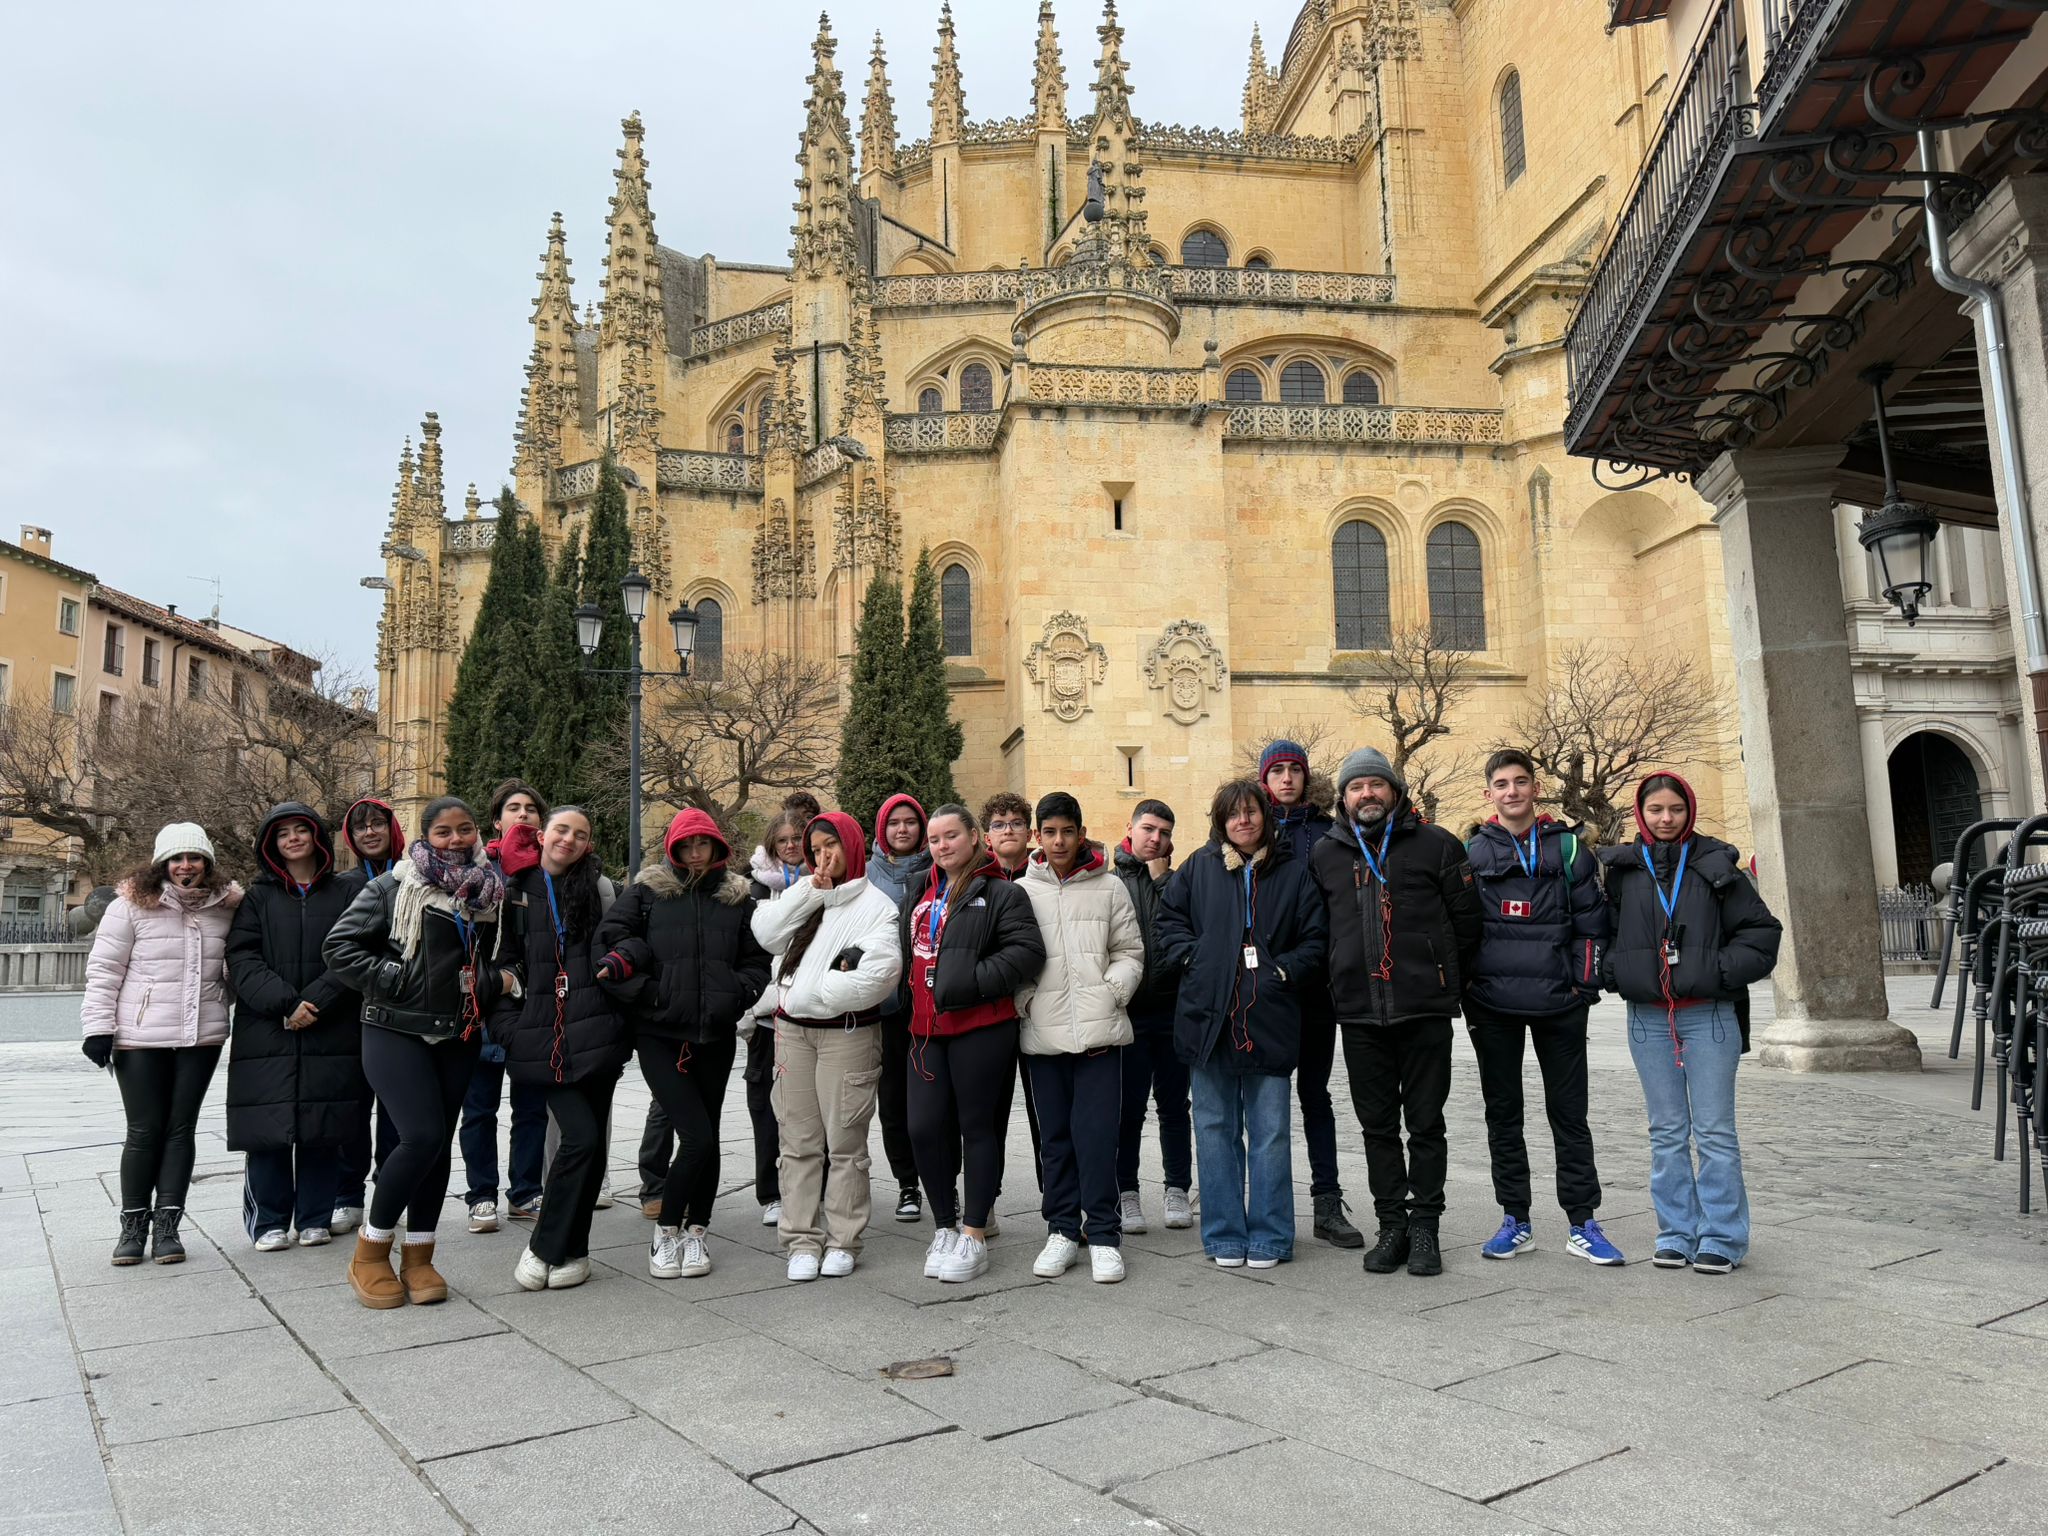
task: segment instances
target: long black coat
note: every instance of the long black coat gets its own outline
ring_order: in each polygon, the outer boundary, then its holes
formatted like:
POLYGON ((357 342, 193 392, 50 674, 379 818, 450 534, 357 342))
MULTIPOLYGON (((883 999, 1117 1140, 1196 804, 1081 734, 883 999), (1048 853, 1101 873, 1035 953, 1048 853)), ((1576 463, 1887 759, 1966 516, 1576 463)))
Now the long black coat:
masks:
POLYGON ((558 938, 540 868, 524 870, 508 882, 496 968, 510 970, 519 980, 521 996, 498 996, 490 1014, 490 1038, 506 1048, 506 1074, 515 1082, 547 1085, 574 1082, 602 1074, 616 1075, 632 1052, 632 1028, 596 976, 603 952, 592 928, 578 934, 573 928, 558 938), (558 977, 567 976, 567 992, 557 998, 558 977))
POLYGON ((227 1146, 236 1151, 270 1150, 295 1145, 340 1146, 357 1123, 368 1091, 360 1065, 360 997, 330 970, 321 953, 326 936, 362 887, 360 876, 335 872, 331 836, 323 820, 307 805, 287 802, 271 811, 257 840, 263 872, 252 882, 230 928, 226 957, 237 1001, 230 1042, 226 1106, 227 1146), (304 819, 314 827, 320 871, 302 893, 274 849, 277 829, 288 818, 304 819), (303 1030, 286 1030, 283 1021, 308 1001, 318 1010, 318 1021, 303 1030))
POLYGON ((1211 841, 1193 855, 1171 876, 1154 918, 1163 962, 1182 968, 1174 1027, 1176 1056, 1187 1063, 1268 1075, 1289 1075, 1299 1063, 1305 988, 1318 986, 1328 944, 1327 918, 1306 866, 1278 842, 1254 865, 1253 910, 1248 920, 1241 857, 1235 849, 1211 841), (1248 925, 1259 956, 1257 969, 1246 969, 1243 952, 1248 925))
POLYGON ((1176 1009, 1181 967, 1167 962, 1157 930, 1157 911, 1170 875, 1155 880, 1147 864, 1121 846, 1114 851, 1114 870, 1129 894, 1139 921, 1146 956, 1144 977, 1127 1010, 1136 1033, 1171 1031, 1176 1009))
POLYGON ((768 982, 770 957, 753 936, 751 921, 756 903, 746 876, 729 870, 687 884, 664 859, 646 866, 615 901, 597 931, 597 954, 615 953, 632 972, 609 990, 643 1037, 677 1043, 704 1043, 733 1038, 743 1014, 759 999, 768 982))
MULTIPOLYGON (((1671 930, 1679 958, 1666 977, 1662 954, 1668 924, 1650 874, 1642 862, 1642 842, 1600 850, 1615 930, 1603 963, 1603 986, 1632 1002, 1655 1004, 1686 1000, 1740 1000, 1775 968, 1783 928, 1740 865, 1736 849, 1718 839, 1694 833, 1685 876, 1678 890, 1671 930)), ((1670 845, 1662 845, 1658 874, 1668 895, 1674 871, 1666 868, 1670 845)))

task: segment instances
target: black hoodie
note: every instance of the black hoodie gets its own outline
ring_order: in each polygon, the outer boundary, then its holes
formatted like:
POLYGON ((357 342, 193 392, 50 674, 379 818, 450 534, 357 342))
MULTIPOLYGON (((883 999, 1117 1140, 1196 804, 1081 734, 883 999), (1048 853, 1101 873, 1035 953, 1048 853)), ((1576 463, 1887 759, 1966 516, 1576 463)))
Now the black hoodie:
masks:
POLYGON ((260 869, 236 913, 227 942, 227 961, 237 1000, 230 1045, 226 1108, 227 1146, 236 1151, 275 1149, 297 1144, 338 1146, 352 1133, 368 1091, 360 1068, 359 997, 330 971, 322 957, 322 943, 359 888, 356 879, 336 875, 332 836, 324 820, 308 805, 290 801, 272 809, 256 839, 260 869), (313 880, 303 887, 293 880, 275 845, 283 822, 300 818, 313 828, 317 867, 313 880), (318 1010, 315 1022, 302 1030, 287 1030, 283 1023, 304 1001, 318 1010))

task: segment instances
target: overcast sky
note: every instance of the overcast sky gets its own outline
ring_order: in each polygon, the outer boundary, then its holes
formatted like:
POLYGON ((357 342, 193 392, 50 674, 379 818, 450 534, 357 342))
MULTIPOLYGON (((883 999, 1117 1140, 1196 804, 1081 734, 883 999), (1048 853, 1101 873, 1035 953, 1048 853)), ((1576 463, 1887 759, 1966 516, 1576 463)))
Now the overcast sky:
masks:
MULTIPOLYGON (((601 8, 435 0, 319 6, 112 2, 9 7, 9 78, 0 98, 0 282, 7 340, 0 368, 0 472, 8 489, 0 537, 31 521, 55 530, 55 555, 141 597, 203 616, 219 579, 223 618, 352 668, 368 665, 379 601, 357 581, 376 572, 400 443, 429 408, 441 414, 451 513, 472 479, 488 499, 508 475, 535 280, 551 210, 565 213, 578 303, 599 299, 604 220, 623 115, 644 113, 657 231, 664 245, 742 262, 786 261, 796 148, 817 5, 620 0, 601 8)), ((1298 0, 1127 0, 1120 8, 1137 112, 1157 121, 1236 127, 1251 24, 1261 22, 1276 64, 1298 0)), ((859 0, 830 7, 856 126, 872 34, 884 32, 902 137, 924 136, 938 0, 859 0)), ((955 8, 969 114, 977 119, 1028 113, 1037 0, 962 0, 955 8)), ((1074 113, 1088 109, 1100 5, 1057 3, 1074 113)))

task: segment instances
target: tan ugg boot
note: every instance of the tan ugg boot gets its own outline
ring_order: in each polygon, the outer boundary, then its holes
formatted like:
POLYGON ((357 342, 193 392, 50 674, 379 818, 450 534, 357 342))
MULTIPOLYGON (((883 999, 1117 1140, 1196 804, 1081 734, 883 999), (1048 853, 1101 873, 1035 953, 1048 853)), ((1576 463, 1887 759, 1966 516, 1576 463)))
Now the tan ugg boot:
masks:
POLYGON ((432 1261, 435 1244, 431 1241, 424 1243, 401 1243, 401 1257, 398 1277, 407 1298, 414 1304, 442 1303, 448 1296, 447 1282, 434 1267, 432 1261))
POLYGON ((374 1241, 359 1232, 357 1243, 348 1268, 348 1280, 360 1303, 367 1308, 383 1310, 402 1306, 406 1294, 391 1266, 392 1238, 374 1241))

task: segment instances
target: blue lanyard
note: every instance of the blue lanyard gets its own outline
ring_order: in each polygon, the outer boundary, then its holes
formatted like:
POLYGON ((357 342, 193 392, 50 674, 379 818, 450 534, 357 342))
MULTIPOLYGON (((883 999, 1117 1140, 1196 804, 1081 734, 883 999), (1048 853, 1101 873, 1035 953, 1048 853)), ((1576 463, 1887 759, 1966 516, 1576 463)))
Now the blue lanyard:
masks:
POLYGON ((945 922, 945 915, 950 895, 947 879, 941 876, 931 905, 928 912, 928 940, 935 957, 945 922))
POLYGON ((547 870, 542 869, 543 876, 548 902, 555 931, 558 951, 566 941, 566 929, 561 916, 551 875, 547 870))
POLYGON ((1253 903, 1253 865, 1247 860, 1242 869, 1244 891, 1245 927, 1247 932, 1251 931, 1252 925, 1253 903))
POLYGON ((451 910, 451 916, 458 930, 466 961, 473 952, 474 924, 464 916, 459 906, 451 910))
POLYGON ((783 873, 785 882, 784 889, 788 889, 796 883, 802 872, 802 866, 791 866, 785 863, 780 866, 783 873))
POLYGON ((1657 877, 1651 854, 1647 846, 1639 845, 1639 854, 1650 877, 1660 905, 1667 919, 1667 926, 1675 922, 1675 914, 1689 855, 1690 845, 1688 841, 1682 844, 1669 897, 1657 877))
POLYGON ((1515 848, 1518 860, 1527 875, 1532 879, 1537 876, 1540 863, 1540 825, 1533 824, 1529 834, 1526 857, 1521 839, 1511 832, 1510 836, 1515 848))
POLYGON ((1390 816, 1380 841, 1378 856, 1369 847, 1356 823, 1352 823, 1354 837, 1362 854, 1371 868, 1375 878, 1383 888, 1388 885, 1381 860, 1385 858, 1393 829, 1392 820, 1390 816))

